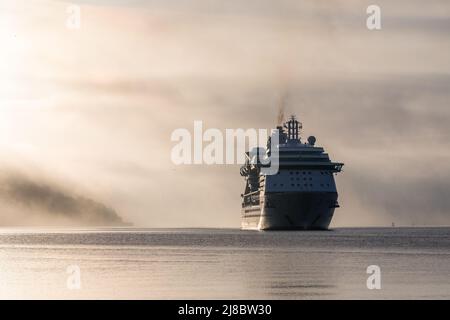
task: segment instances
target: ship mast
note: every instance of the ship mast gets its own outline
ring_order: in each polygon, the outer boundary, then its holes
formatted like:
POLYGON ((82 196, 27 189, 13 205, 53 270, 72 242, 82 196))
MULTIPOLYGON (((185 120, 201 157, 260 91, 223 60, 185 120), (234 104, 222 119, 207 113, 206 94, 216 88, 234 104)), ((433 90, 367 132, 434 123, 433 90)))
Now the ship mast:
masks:
POLYGON ((296 119, 294 115, 293 114, 290 118, 290 120, 285 123, 284 126, 287 130, 287 136, 289 140, 300 141, 299 132, 302 128, 302 124, 298 121, 296 119))

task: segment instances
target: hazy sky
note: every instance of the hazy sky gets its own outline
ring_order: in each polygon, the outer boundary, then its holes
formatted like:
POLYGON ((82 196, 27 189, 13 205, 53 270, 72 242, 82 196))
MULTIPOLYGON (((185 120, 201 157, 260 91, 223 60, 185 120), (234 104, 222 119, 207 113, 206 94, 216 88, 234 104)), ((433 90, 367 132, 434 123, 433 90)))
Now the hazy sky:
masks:
POLYGON ((313 134, 334 160, 345 162, 344 172, 337 177, 341 208, 336 211, 332 226, 385 225, 394 221, 398 224, 450 224, 450 39, 450 2, 445 0, 351 1, 267 1, 160 0, 154 1, 44 1, 0 0, 0 160, 2 177, 7 182, 13 172, 23 180, 50 185, 65 194, 86 196, 115 209, 124 219, 138 226, 165 227, 201 226, 236 227, 240 226, 240 198, 244 185, 238 166, 176 166, 171 163, 171 131, 183 127, 192 130, 193 120, 203 120, 206 127, 229 128, 272 128, 275 124, 280 96, 288 91, 288 112, 297 114, 304 126, 305 136, 313 134), (370 31, 366 28, 366 7, 371 4, 380 5, 382 12, 382 30, 370 31), (66 28, 69 4, 79 4, 81 9, 81 30, 66 28))

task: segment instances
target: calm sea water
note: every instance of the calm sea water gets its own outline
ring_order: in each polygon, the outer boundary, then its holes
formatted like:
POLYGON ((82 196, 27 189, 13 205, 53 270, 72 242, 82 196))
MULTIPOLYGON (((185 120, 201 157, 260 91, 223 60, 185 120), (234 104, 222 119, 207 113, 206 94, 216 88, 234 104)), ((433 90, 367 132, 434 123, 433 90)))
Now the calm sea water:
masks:
POLYGON ((347 299, 351 298, 372 299, 416 299, 450 299, 450 228, 359 228, 317 232, 254 232, 229 229, 102 229, 74 230, 0 229, 0 298, 109 299, 279 299, 347 299), (381 269, 381 290, 368 290, 366 284, 369 275, 365 272, 369 265, 378 265, 381 269), (74 265, 80 268, 81 289, 67 289, 67 279, 75 275, 67 273, 67 268, 74 265))

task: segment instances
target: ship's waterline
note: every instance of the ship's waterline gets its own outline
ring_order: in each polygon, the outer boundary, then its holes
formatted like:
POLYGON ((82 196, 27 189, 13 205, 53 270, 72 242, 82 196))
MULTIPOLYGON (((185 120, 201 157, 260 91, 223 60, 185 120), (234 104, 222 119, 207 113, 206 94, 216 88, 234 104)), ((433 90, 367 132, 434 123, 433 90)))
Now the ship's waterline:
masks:
POLYGON ((256 148, 246 153, 247 161, 241 168, 241 175, 245 177, 246 181, 242 204, 242 229, 257 230, 327 230, 334 214, 335 208, 339 207, 337 200, 338 196, 334 175, 341 171, 343 164, 332 162, 323 148, 315 146, 316 138, 310 135, 307 143, 302 143, 299 134, 302 125, 292 116, 290 120, 277 128, 277 135, 269 137, 267 150, 256 148), (263 164, 274 160, 275 158, 279 167, 277 174, 268 174, 262 170, 266 166, 263 164), (279 140, 274 146, 274 139, 279 140), (260 156, 265 153, 265 157, 260 156))
POLYGON ((331 222, 334 212, 334 207, 327 204, 331 203, 335 203, 337 199, 337 193, 294 193, 283 193, 266 195, 264 201, 265 205, 262 210, 259 206, 253 209, 247 209, 243 216, 241 225, 242 229, 261 230, 327 230, 331 222), (270 203, 270 208, 266 203, 270 203))

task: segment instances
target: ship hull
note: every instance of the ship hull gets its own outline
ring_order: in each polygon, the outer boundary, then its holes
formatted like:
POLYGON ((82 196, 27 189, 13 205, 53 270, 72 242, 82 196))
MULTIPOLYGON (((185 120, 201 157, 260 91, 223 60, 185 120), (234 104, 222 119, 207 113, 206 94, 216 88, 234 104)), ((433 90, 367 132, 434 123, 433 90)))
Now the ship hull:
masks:
POLYGON ((271 193, 264 195, 264 199, 261 203, 258 211, 254 206, 251 208, 243 208, 241 228, 245 230, 327 230, 331 222, 337 203, 337 192, 292 192, 290 193, 271 193))

